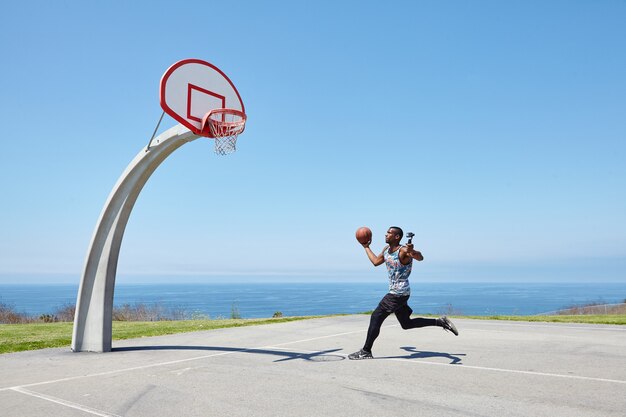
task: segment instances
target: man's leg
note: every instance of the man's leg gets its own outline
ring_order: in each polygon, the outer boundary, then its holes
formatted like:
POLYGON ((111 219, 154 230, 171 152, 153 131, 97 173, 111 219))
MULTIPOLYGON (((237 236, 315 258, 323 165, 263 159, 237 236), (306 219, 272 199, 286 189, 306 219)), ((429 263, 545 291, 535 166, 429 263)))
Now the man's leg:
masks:
POLYGON ((380 305, 384 303, 381 300, 381 302, 371 315, 366 341, 364 347, 360 350, 349 355, 348 358, 352 360, 369 359, 373 358, 371 351, 374 341, 379 336, 381 326, 384 321, 391 313, 387 311, 380 305))
POLYGON ((379 305, 372 314, 370 318, 370 322, 366 339, 363 349, 368 352, 371 352, 374 342, 380 333, 380 329, 384 321, 391 313, 387 311, 379 304, 379 305))
POLYGON ((445 330, 449 331, 458 337, 458 331, 453 323, 445 316, 436 319, 424 318, 417 318, 411 319, 412 310, 407 304, 396 311, 395 314, 403 329, 408 329, 431 326, 437 326, 441 327, 445 330))
POLYGON ((430 326, 440 326, 438 319, 432 318, 415 318, 411 319, 410 316, 413 311, 408 305, 404 305, 404 306, 397 310, 395 312, 396 317, 400 323, 402 328, 406 330, 409 329, 425 327, 430 326))

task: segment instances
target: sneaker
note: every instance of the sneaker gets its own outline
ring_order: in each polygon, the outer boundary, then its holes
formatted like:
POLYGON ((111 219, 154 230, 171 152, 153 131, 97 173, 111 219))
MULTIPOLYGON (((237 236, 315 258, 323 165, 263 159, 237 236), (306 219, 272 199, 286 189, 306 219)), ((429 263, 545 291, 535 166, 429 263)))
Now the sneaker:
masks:
POLYGON ((444 328, 443 329, 451 332, 456 336, 458 336, 458 331, 455 326, 447 317, 448 316, 444 316, 438 319, 439 325, 444 328))
POLYGON ((347 357, 351 360, 372 359, 373 359, 372 353, 362 349, 349 355, 347 357))

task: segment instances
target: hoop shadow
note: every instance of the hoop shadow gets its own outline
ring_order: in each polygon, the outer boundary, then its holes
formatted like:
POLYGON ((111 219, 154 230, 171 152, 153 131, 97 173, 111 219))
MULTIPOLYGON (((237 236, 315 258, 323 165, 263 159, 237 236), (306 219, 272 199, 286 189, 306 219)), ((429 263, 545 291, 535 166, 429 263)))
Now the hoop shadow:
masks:
POLYGON ((163 345, 159 346, 141 346, 119 347, 112 348, 112 352, 148 351, 151 350, 195 350, 217 352, 231 352, 259 354, 279 356, 283 357, 273 362, 280 362, 298 359, 315 362, 326 361, 343 360, 346 358, 342 355, 332 355, 332 353, 343 350, 340 348, 307 353, 290 351, 253 348, 222 347, 216 346, 186 346, 163 345))
POLYGON ((410 353, 409 355, 395 356, 377 357, 380 359, 390 359, 394 358, 407 359, 419 359, 441 357, 446 358, 451 360, 450 364, 462 364, 460 356, 466 356, 466 354, 458 353, 453 354, 441 352, 420 351, 415 347, 409 347, 405 346, 400 348, 410 353))

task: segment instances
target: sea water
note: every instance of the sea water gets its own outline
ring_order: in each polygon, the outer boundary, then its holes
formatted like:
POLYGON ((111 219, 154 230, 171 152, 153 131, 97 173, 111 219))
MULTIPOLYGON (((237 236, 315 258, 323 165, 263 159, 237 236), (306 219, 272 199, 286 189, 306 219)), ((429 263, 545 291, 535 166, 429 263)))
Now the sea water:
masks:
MULTIPOLYGON (((286 316, 319 315, 366 312, 372 310, 387 290, 385 283, 359 282, 274 283, 252 283, 222 284, 218 283, 170 284, 118 284, 115 289, 114 302, 116 306, 140 303, 186 312, 188 316, 230 317, 234 311, 243 318, 271 317, 277 311, 286 316)), ((553 311, 570 306, 595 302, 602 303, 621 303, 626 299, 626 283, 430 283, 414 282, 412 286, 412 293, 409 304, 416 314, 440 314, 449 313, 469 315, 530 315, 553 311)), ((30 315, 51 314, 58 308, 76 303, 78 285, 4 285, 0 286, 0 302, 30 315)))

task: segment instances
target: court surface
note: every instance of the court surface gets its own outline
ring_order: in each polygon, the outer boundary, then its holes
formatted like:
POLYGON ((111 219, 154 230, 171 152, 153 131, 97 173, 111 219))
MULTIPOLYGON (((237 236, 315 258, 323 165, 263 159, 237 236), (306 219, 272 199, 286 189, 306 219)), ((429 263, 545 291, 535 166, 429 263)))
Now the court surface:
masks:
POLYGON ((240 328, 234 328, 114 342, 114 351, 110 353, 71 353, 70 347, 0 355, 0 416, 320 416, 584 416, 623 416, 626 409, 626 327, 618 326, 511 322, 455 319, 460 335, 456 337, 436 327, 403 331, 392 316, 385 323, 373 350, 374 360, 350 361, 345 357, 362 346, 369 319, 363 314, 240 328))

